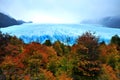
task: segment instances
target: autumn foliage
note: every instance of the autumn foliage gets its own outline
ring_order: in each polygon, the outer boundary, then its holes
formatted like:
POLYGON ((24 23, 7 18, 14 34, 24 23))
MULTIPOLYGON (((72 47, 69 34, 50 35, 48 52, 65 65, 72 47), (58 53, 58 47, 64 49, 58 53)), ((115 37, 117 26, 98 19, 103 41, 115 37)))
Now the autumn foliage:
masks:
POLYGON ((50 42, 50 40, 46 40, 46 42, 42 44, 36 42, 32 42, 28 44, 26 44, 21 40, 14 36, 10 36, 9 34, 4 34, 0 32, 0 79, 3 78, 7 80, 120 80, 120 41, 120 37, 115 35, 116 36, 113 36, 110 43, 106 45, 105 43, 101 43, 99 42, 99 38, 95 36, 92 33, 88 32, 85 33, 77 39, 76 44, 72 45, 73 46, 65 45, 59 41, 57 41, 53 43, 50 42))

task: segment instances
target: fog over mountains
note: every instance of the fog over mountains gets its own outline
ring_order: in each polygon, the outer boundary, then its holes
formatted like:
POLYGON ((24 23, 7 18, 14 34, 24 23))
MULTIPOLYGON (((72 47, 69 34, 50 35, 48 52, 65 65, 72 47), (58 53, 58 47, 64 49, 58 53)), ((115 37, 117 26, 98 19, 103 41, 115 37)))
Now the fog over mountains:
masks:
POLYGON ((26 43, 33 42, 31 41, 36 41, 42 43, 49 39, 50 40, 53 42, 57 40, 58 40, 66 44, 68 44, 73 45, 76 41, 77 38, 84 33, 88 31, 92 32, 93 34, 94 32, 96 33, 95 35, 100 37, 100 41, 106 41, 104 42, 109 43, 112 36, 116 35, 116 34, 120 36, 120 18, 118 17, 106 17, 97 21, 98 20, 86 20, 80 23, 85 23, 83 24, 41 24, 29 23, 25 23, 25 22, 21 20, 17 20, 6 15, 2 13, 0 13, 0 23, 1 31, 4 33, 9 33, 9 34, 14 36, 14 35, 21 39, 26 43))
MULTIPOLYGON (((95 20, 84 20, 80 22, 83 24, 98 24, 103 25, 107 27, 118 28, 120 28, 120 17, 118 16, 107 16, 109 17, 105 17, 101 19, 95 20)), ((19 25, 27 22, 24 21, 22 20, 17 20, 13 18, 12 17, 0 12, 0 27, 6 27, 14 25, 19 25)), ((29 22, 27 23, 31 23, 33 22, 29 22)))
POLYGON ((89 24, 99 24, 109 27, 116 28, 120 28, 120 17, 118 16, 107 16, 109 17, 105 17, 101 19, 95 20, 84 20, 80 23, 89 24))
POLYGON ((114 28, 120 28, 120 17, 115 16, 113 17, 106 17, 101 20, 100 23, 106 26, 114 28))
POLYGON ((21 20, 17 20, 5 14, 0 12, 0 29, 2 27, 6 27, 14 25, 19 25, 25 23, 25 22, 21 20))

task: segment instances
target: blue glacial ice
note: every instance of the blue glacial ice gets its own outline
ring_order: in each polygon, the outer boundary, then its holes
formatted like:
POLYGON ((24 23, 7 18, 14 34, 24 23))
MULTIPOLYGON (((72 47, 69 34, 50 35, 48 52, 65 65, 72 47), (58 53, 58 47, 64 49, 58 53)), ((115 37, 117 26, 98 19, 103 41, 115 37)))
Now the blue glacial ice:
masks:
POLYGON ((52 41, 50 42, 53 42, 57 40, 58 40, 66 44, 72 45, 73 44, 77 41, 75 40, 84 33, 88 31, 92 32, 93 34, 95 31, 95 35, 100 37, 100 41, 106 41, 104 42, 109 43, 112 36, 116 35, 116 34, 120 36, 120 29, 114 28, 110 28, 100 25, 96 24, 92 25, 94 24, 41 24, 29 23, 25 23, 27 24, 17 25, 12 26, 5 28, 1 28, 1 30, 3 33, 7 33, 13 36, 15 35, 16 36, 19 38, 20 38, 26 43, 32 42, 35 41, 42 43, 43 43, 48 39, 52 41))

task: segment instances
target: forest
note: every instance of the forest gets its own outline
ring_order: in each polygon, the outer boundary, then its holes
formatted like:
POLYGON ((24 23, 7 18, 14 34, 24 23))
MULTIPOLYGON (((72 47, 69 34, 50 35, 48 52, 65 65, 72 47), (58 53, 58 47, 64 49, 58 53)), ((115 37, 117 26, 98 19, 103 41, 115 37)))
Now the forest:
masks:
POLYGON ((26 44, 20 39, 19 39, 15 36, 11 36, 8 34, 4 34, 0 31, 0 80, 120 80, 120 38, 118 35, 114 35, 111 39, 109 44, 107 44, 103 41, 104 42, 99 42, 99 37, 96 36, 92 33, 88 32, 84 33, 76 40, 76 44, 72 45, 73 46, 66 45, 58 41, 51 43, 50 40, 46 40, 43 44, 41 44, 37 42, 32 42, 28 44, 26 44))

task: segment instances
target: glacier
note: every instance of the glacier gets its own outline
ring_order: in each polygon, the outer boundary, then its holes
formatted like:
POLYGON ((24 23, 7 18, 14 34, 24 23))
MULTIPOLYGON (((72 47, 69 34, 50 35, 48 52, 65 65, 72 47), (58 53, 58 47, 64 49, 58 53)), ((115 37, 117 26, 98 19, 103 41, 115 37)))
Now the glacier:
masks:
POLYGON ((7 33, 13 36, 16 36, 21 39, 26 43, 29 43, 35 41, 33 42, 38 42, 43 43, 47 40, 51 40, 52 43, 58 40, 65 44, 72 45, 76 43, 76 39, 84 33, 88 31, 92 32, 93 33, 100 38, 99 41, 99 42, 102 41, 106 41, 104 42, 109 43, 112 36, 116 35, 120 36, 120 29, 114 28, 109 28, 105 26, 96 24, 44 24, 30 23, 26 23, 21 25, 16 25, 5 28, 1 28, 0 30, 4 33, 7 33))

